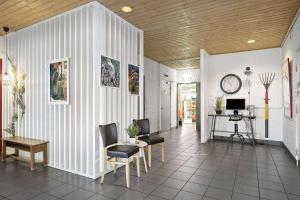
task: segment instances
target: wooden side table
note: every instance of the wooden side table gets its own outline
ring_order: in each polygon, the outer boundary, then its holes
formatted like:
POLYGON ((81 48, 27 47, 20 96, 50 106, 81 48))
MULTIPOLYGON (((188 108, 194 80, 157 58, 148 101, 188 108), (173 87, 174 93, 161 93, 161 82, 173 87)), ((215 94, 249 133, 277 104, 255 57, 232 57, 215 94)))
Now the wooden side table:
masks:
POLYGON ((2 161, 4 162, 8 156, 15 159, 30 163, 30 166, 31 170, 34 170, 36 164, 43 164, 45 167, 48 163, 48 141, 45 141, 27 138, 15 136, 16 137, 7 137, 2 139, 2 148, 3 151, 2 156, 2 161), (29 160, 19 157, 19 150, 29 152, 30 154, 30 160, 29 160), (43 152, 43 161, 41 162, 36 162, 35 157, 35 153, 39 153, 37 152, 43 152), (6 147, 14 148, 15 150, 15 154, 9 155, 6 154, 6 147))
POLYGON ((138 147, 139 145, 140 151, 140 157, 143 157, 144 164, 146 173, 148 172, 147 164, 146 161, 144 148, 147 147, 147 143, 143 141, 139 140, 136 140, 136 143, 135 143, 138 147))

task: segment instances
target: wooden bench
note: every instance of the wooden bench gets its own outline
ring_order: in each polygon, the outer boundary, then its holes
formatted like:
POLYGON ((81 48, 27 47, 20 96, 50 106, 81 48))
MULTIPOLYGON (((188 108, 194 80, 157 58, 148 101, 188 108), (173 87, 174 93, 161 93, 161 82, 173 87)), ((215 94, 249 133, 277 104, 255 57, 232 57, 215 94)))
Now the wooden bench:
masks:
POLYGON ((27 138, 15 136, 16 137, 10 137, 2 138, 2 148, 3 152, 2 153, 2 161, 4 162, 8 156, 9 157, 14 158, 14 159, 23 161, 31 163, 30 164, 31 170, 34 170, 36 164, 43 164, 45 167, 48 163, 48 141, 45 141, 27 138), (30 160, 19 157, 19 150, 29 152, 30 154, 30 160), (39 153, 37 152, 43 152, 43 161, 41 162, 36 162, 35 157, 35 153, 39 153), (15 154, 7 155, 6 152, 6 147, 14 148, 15 150, 15 154))

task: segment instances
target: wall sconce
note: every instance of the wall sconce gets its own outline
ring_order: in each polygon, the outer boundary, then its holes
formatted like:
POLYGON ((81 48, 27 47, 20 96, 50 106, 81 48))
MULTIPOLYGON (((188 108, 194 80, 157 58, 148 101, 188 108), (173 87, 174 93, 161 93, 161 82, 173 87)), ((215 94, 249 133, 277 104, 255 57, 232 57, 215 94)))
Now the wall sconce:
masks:
POLYGON ((3 85, 7 86, 11 84, 11 82, 8 72, 4 72, 6 73, 2 73, 1 76, 1 85, 3 85))

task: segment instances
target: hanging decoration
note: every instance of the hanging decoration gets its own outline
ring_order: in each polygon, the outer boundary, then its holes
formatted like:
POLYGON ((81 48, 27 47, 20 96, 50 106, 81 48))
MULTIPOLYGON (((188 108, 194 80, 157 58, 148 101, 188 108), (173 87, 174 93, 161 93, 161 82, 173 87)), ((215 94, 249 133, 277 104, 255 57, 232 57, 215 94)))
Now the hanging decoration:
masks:
POLYGON ((265 137, 268 138, 269 136, 269 90, 270 86, 272 83, 275 77, 275 73, 263 73, 259 75, 260 80, 264 86, 265 88, 265 137))
MULTIPOLYGON (((13 136, 15 136, 16 130, 16 125, 18 121, 19 117, 20 118, 20 122, 19 120, 20 125, 21 125, 23 117, 25 113, 25 103, 24 99, 25 91, 25 86, 26 74, 21 73, 18 69, 16 65, 10 57, 8 56, 7 51, 7 35, 6 37, 5 52, 3 52, 11 67, 11 80, 12 100, 12 113, 11 120, 8 126, 9 127, 3 130, 13 136)), ((6 35, 9 30, 10 29, 5 29, 4 30, 6 33, 6 35)))

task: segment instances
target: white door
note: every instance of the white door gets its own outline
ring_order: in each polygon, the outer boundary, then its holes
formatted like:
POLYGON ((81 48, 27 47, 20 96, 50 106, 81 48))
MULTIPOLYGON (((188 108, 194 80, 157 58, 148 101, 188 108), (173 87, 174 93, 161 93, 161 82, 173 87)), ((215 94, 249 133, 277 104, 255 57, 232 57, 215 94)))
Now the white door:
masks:
POLYGON ((166 131, 170 129, 171 127, 171 83, 164 80, 162 80, 161 83, 161 131, 166 131))

